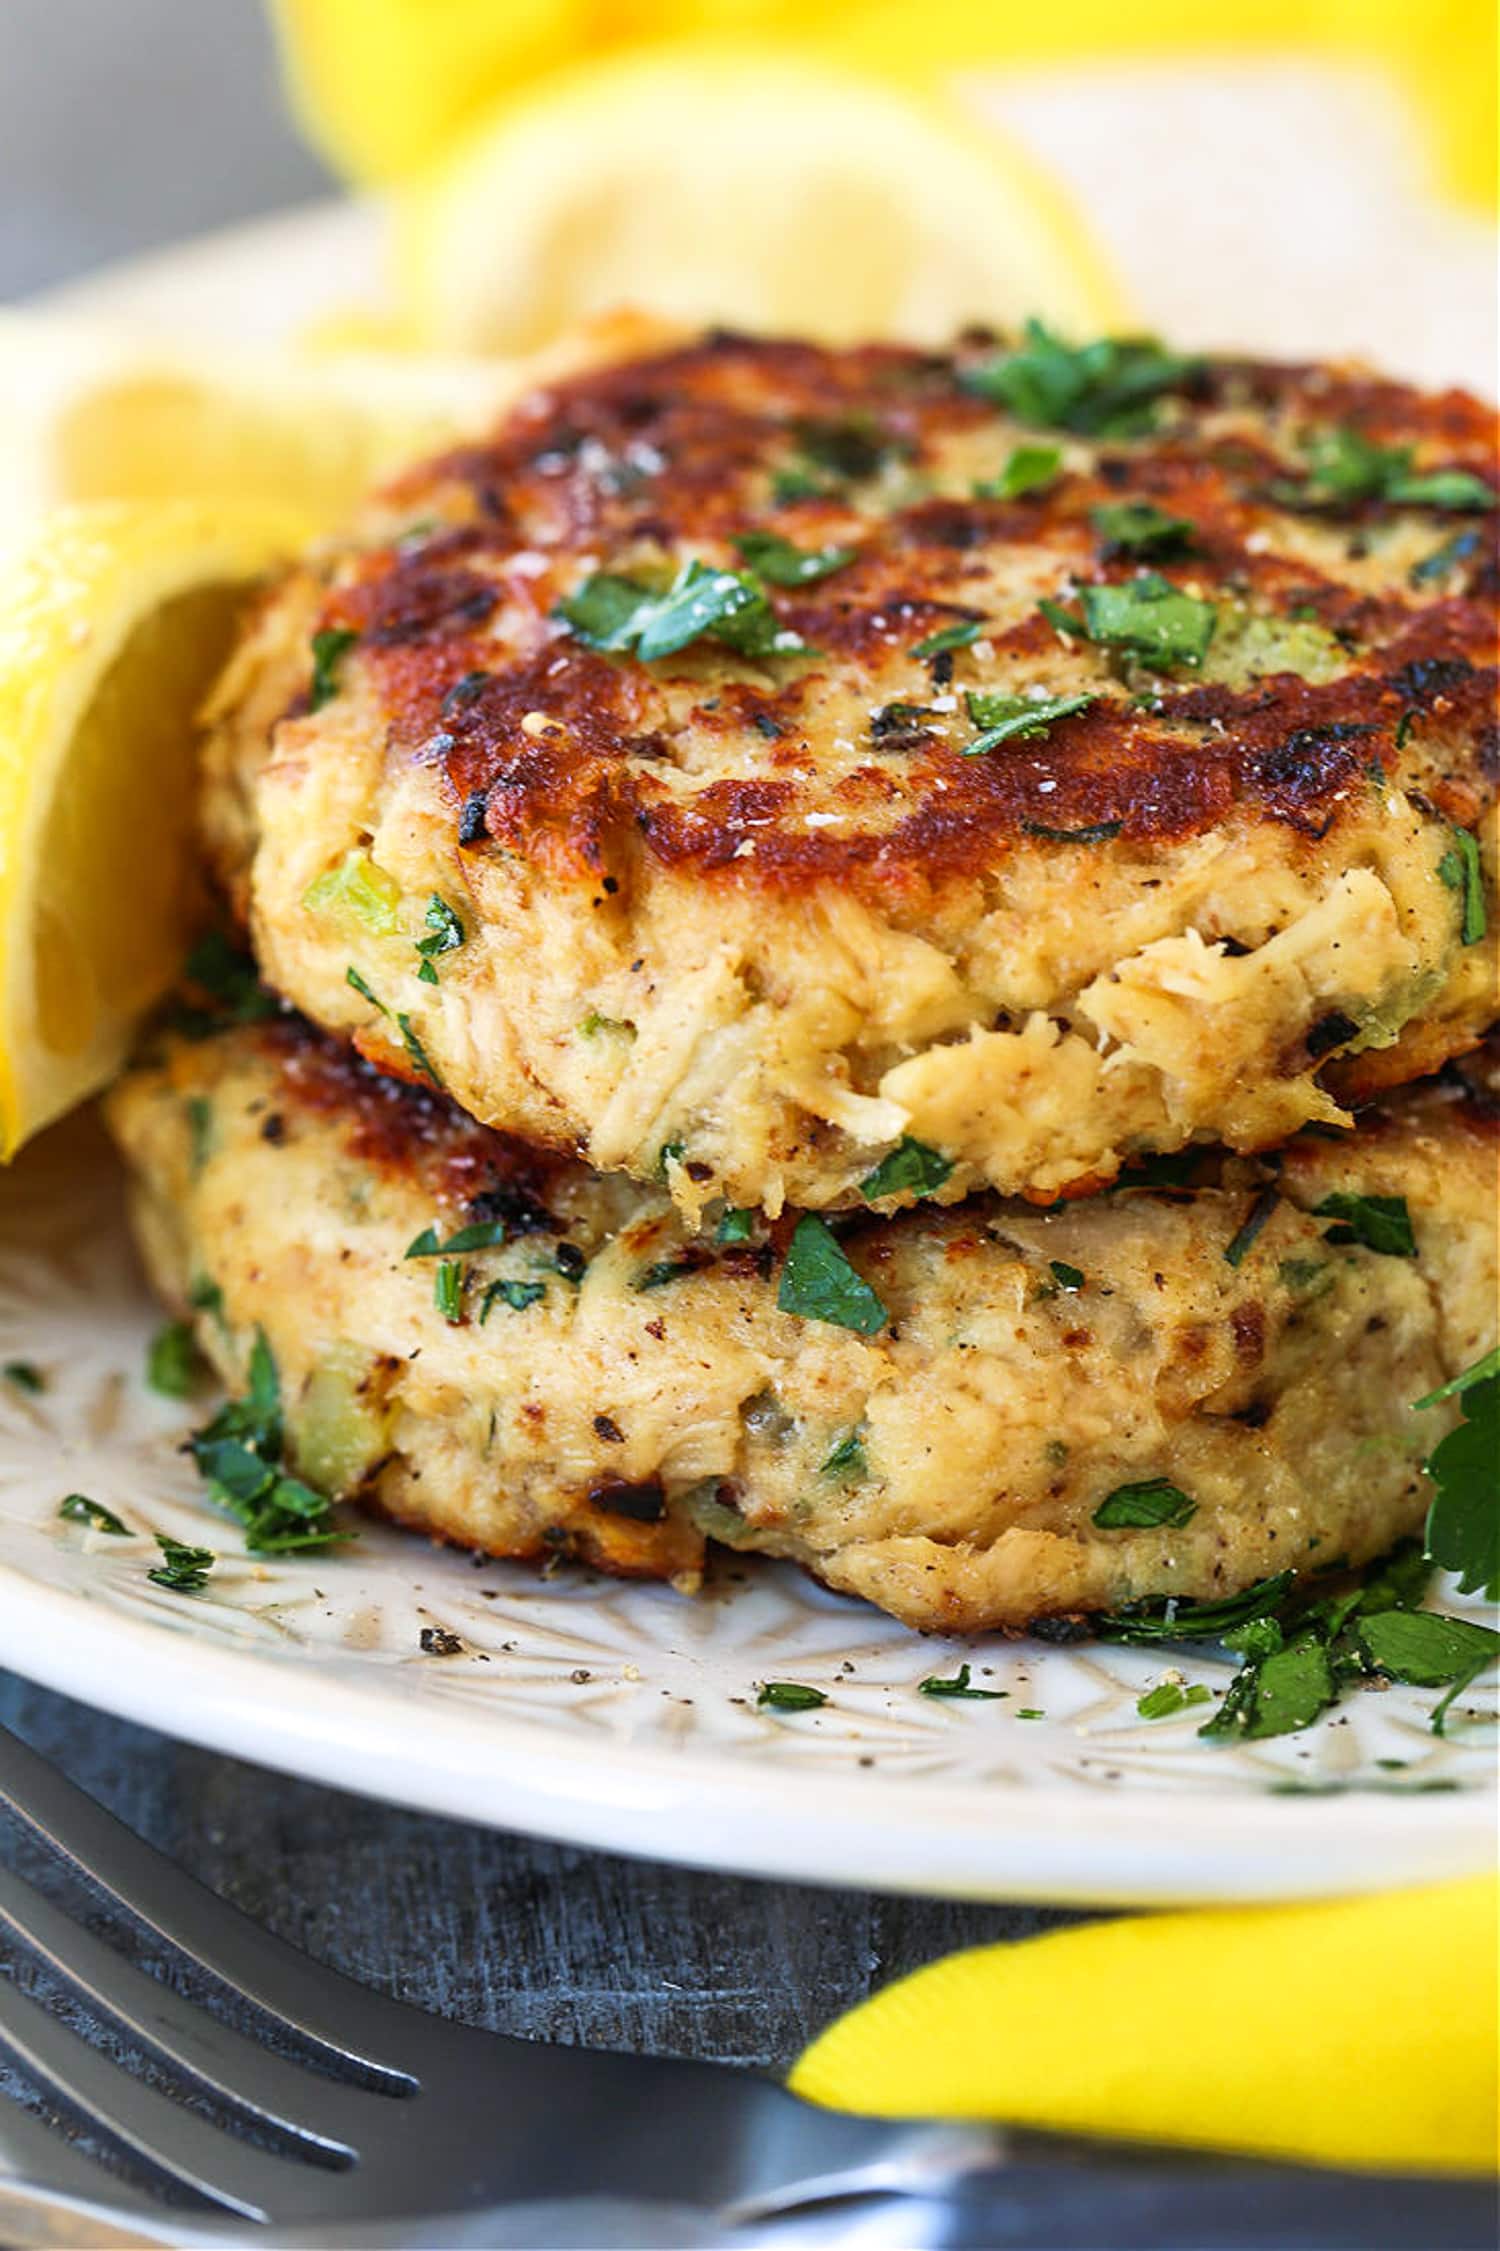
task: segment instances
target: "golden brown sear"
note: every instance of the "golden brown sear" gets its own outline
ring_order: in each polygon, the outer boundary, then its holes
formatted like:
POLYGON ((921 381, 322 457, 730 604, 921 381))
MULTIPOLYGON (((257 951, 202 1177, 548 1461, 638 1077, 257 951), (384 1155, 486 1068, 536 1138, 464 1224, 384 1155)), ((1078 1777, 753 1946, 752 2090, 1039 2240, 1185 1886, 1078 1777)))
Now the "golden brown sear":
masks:
POLYGON ((1039 336, 966 339, 948 355, 882 346, 843 351, 714 335, 580 375, 530 396, 489 442, 414 471, 266 602, 215 698, 207 833, 273 985, 388 1070, 431 1079, 482 1120, 666 1186, 695 1220, 715 1205, 829 1207, 991 1187, 1044 1199, 1107 1182, 1134 1155, 1207 1139, 1258 1150, 1471 1047, 1495 1012, 1494 416, 1465 394, 1425 395, 1352 369, 1187 361, 1139 344, 1070 353, 1039 336))
POLYGON ((386 1078, 292 1018, 167 1044, 109 1097, 109 1120, 131 1170, 137 1230, 153 1277, 230 1385, 241 1387, 257 1328, 278 1363, 291 1458, 304 1477, 439 1537, 502 1556, 572 1556, 610 1571, 696 1584, 708 1541, 787 1558, 916 1627, 969 1632, 1101 1609, 1150 1595, 1223 1596, 1280 1569, 1366 1559, 1420 1526, 1431 1491, 1420 1464, 1459 1410, 1410 1407, 1494 1342, 1497 1136, 1494 1111, 1449 1077, 1394 1097, 1350 1135, 1299 1137, 1273 1166, 1206 1150, 1173 1188, 1127 1172, 1114 1191, 1047 1210, 986 1195, 956 1208, 773 1223, 738 1214, 712 1237, 690 1232, 667 1193, 527 1148, 475 1124, 443 1098, 386 1078), (1163 1523, 1138 1504, 1165 1485, 1176 1493, 1163 1523))

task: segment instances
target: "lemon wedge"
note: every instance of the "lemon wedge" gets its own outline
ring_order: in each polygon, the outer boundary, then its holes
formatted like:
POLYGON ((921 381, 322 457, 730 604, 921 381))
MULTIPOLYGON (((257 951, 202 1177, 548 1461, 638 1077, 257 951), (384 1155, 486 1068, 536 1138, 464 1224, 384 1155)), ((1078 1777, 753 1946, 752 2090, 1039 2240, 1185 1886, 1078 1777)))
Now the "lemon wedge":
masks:
POLYGON ((521 387, 526 371, 492 360, 439 359, 363 350, 263 357, 145 341, 107 327, 39 314, 0 312, 0 423, 7 435, 0 457, 0 516, 13 522, 57 504, 108 499, 156 500, 211 497, 276 503, 298 514, 310 532, 335 523, 376 482, 421 457, 484 431, 521 387))
POLYGON ((198 908, 193 837, 195 713, 224 654, 248 589, 296 542, 299 526, 275 509, 170 503, 84 507, 45 519, 0 562, 0 1156, 7 1156, 45 1124, 98 1089, 121 1066, 142 1013, 166 991, 181 961, 198 908))
POLYGON ((627 300, 684 323, 718 322, 839 342, 885 335, 937 342, 971 319, 1011 324, 1034 312, 1067 332, 1111 326, 1122 310, 1082 225, 1031 161, 938 92, 917 93, 786 52, 713 46, 602 60, 542 85, 395 193, 398 309, 430 350, 526 352, 600 309, 627 300))

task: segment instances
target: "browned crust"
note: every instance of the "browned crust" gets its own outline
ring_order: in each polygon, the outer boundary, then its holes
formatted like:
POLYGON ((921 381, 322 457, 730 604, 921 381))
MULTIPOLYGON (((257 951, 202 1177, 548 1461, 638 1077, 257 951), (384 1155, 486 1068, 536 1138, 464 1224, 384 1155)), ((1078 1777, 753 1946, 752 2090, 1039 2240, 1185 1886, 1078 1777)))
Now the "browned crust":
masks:
MULTIPOLYGON (((1321 838, 1371 770, 1400 773, 1402 716, 1439 700, 1443 734, 1472 748, 1435 794, 1451 818, 1473 817, 1476 770, 1496 767, 1494 564, 1481 558, 1436 596, 1364 592, 1278 548, 1267 485, 1294 469, 1293 431, 1342 423, 1415 448, 1421 466, 1492 471, 1495 437, 1491 411, 1459 391, 1428 395, 1356 372, 1236 362, 1209 365, 1154 438, 1096 449, 1090 466, 1019 502, 926 500, 861 517, 851 537, 847 507, 821 498, 771 508, 767 473, 787 460, 799 424, 851 418, 898 447, 914 471, 946 437, 993 422, 993 408, 959 387, 956 356, 879 346, 837 353, 802 344, 716 336, 582 376, 523 403, 490 441, 415 472, 388 496, 438 513, 447 530, 359 556, 326 598, 322 622, 355 630, 389 728, 390 755, 438 767, 472 849, 499 844, 575 881, 627 873, 635 855, 739 885, 794 890, 829 880, 883 896, 981 874, 1035 831, 1117 825, 1127 843, 1170 843, 1241 815, 1321 838), (1284 673, 1242 690, 1164 684, 1159 711, 1132 710, 1116 697, 994 757, 968 759, 933 737, 870 758, 836 785, 845 820, 835 833, 786 820, 809 760, 800 731, 833 677, 858 680, 890 657, 893 621, 906 645, 965 612, 965 579, 996 545, 1043 551, 1058 582, 1120 580, 1139 564, 1104 552, 1088 510, 1125 492, 1193 520, 1198 552, 1163 575, 1306 614, 1363 649, 1348 675, 1321 687, 1284 673), (857 560, 826 582, 772 596, 781 619, 826 654, 793 676, 729 677, 691 651, 652 667, 584 649, 549 618, 556 591, 648 542, 668 550, 724 544, 751 525, 772 526, 806 546, 834 534, 858 548, 857 560), (701 741, 741 742, 754 721, 773 723, 753 774, 708 783, 685 800, 667 786, 660 688, 702 679, 691 725, 701 741), (1277 421, 1273 434, 1216 438, 1204 419, 1227 402, 1277 421), (599 475, 600 448, 615 461, 643 448, 670 466, 638 487, 599 475), (450 689, 477 668, 491 676, 471 703, 444 707, 450 689), (529 578, 507 568, 521 555, 545 555, 547 568, 529 578), (562 722, 553 737, 521 726, 528 713, 562 722)), ((998 652, 1046 653, 1054 629, 1035 612, 990 634, 998 652)), ((1340 518, 1356 539, 1373 503, 1340 518)))

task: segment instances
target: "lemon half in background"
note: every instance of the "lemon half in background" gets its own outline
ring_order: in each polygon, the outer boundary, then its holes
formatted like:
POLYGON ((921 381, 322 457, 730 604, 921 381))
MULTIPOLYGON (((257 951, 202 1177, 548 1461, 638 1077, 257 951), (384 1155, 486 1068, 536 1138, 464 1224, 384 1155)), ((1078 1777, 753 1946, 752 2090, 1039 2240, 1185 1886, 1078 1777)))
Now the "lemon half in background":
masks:
POLYGON ((539 84, 460 144, 450 158, 395 190, 398 314, 428 350, 529 352, 578 320, 625 301, 690 324, 713 322, 838 342, 885 336, 939 342, 969 320, 1014 324, 1035 313, 1068 333, 1116 325, 1123 309, 1086 232, 1050 181, 1001 136, 975 124, 943 94, 895 88, 800 56, 711 46, 608 59, 539 84))
POLYGON ((173 982, 198 915, 193 832, 197 709, 223 658, 248 591, 296 542, 301 526, 273 508, 183 503, 81 507, 41 521, 0 567, 0 1157, 108 1081, 124 1062, 139 1019, 173 982))

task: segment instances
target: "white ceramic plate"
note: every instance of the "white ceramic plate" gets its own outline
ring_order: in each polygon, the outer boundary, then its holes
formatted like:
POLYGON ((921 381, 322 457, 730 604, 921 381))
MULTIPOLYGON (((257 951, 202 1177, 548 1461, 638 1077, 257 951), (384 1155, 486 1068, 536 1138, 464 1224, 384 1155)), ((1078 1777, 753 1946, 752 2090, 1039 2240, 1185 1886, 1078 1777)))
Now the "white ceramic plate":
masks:
MULTIPOLYGON (((1309 1734, 1231 1750, 1198 1741, 1199 1709, 1174 1720, 1140 1721, 1135 1701, 1172 1658, 1110 1648, 926 1641, 780 1567, 730 1562, 705 1597, 471 1561, 373 1525, 342 1553, 272 1566, 244 1557, 177 1449, 196 1413, 156 1399, 142 1383, 145 1347, 156 1319, 122 1227, 120 1177, 94 1122, 76 1119, 43 1140, 0 1180, 0 1359, 36 1362, 46 1381, 38 1396, 0 1381, 0 1648, 13 1668, 95 1704, 231 1753, 407 1804, 602 1847, 783 1877, 1013 1899, 1155 1901, 1271 1897, 1362 1888, 1462 1872, 1494 1855, 1494 1689, 1471 1691, 1449 1741, 1428 1732, 1429 1692, 1361 1693, 1309 1734), (151 1585, 155 1531, 223 1550, 204 1594, 184 1597, 151 1585), (755 1685, 767 1677, 805 1681, 828 1692, 825 1708, 795 1715, 756 1710, 755 1685), (950 1702, 919 1695, 916 1683, 968 1661, 999 1702, 950 1702), (86 1492, 136 1528, 128 1540, 86 1531, 57 1516, 70 1491, 86 1492), (459 1637, 456 1654, 424 1652, 423 1628, 459 1637)), ((336 210, 235 232, 68 293, 78 311, 272 338, 322 302, 369 287, 374 235, 364 215, 336 210)), ((1228 1669, 1202 1659, 1189 1676, 1223 1683, 1228 1669)))

